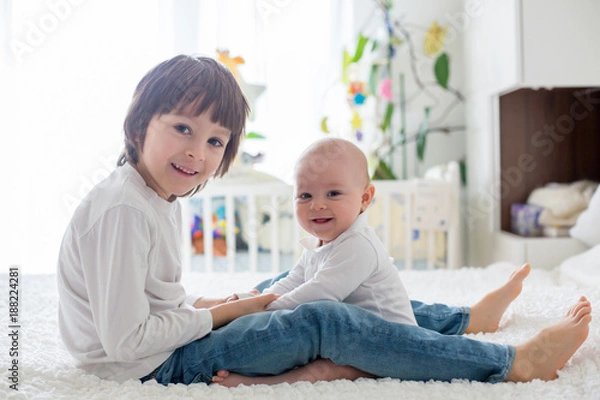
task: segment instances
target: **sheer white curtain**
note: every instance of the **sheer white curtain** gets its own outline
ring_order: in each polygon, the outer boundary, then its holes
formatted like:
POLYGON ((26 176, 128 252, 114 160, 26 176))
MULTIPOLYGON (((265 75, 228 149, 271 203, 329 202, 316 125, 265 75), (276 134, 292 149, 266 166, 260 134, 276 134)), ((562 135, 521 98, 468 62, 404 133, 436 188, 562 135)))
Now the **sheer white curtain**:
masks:
POLYGON ((197 44, 199 52, 214 56, 216 49, 228 49, 231 56, 242 56, 246 62, 238 68, 243 79, 250 84, 265 85, 265 91, 254 103, 254 119, 248 123, 247 130, 259 132, 268 138, 263 141, 246 141, 245 148, 251 152, 265 152, 265 160, 255 168, 289 181, 294 160, 311 141, 321 136, 320 121, 324 111, 324 97, 329 87, 341 76, 342 47, 354 40, 354 30, 353 2, 341 0, 225 0, 217 1, 206 0, 201 2, 197 44))
POLYGON ((116 1, 34 0, 9 2, 5 0, 2 19, 11 25, 3 42, 3 68, 12 91, 2 90, 3 102, 11 107, 1 107, 4 112, 8 111, 9 123, 4 123, 2 171, 3 195, 9 201, 2 206, 2 238, 1 265, 20 264, 25 272, 54 272, 57 252, 64 230, 74 208, 91 187, 113 169, 122 144, 122 121, 135 84, 149 68, 167 55, 168 49, 161 40, 160 31, 159 5, 157 1, 140 0, 116 1))
POLYGON ((215 57, 215 49, 229 49, 232 55, 244 56, 246 62, 239 70, 247 83, 263 85, 267 88, 255 104, 255 119, 247 127, 268 136, 268 140, 245 144, 266 153, 266 160, 258 168, 285 179, 289 178, 294 159, 309 142, 320 136, 319 123, 323 109, 323 98, 327 87, 339 77, 342 47, 353 41, 353 1, 331 0, 35 0, 20 1, 1 0, 1 25, 0 100, 3 132, 2 183, 5 202, 1 209, 0 265, 18 264, 28 273, 50 273, 54 271, 59 244, 74 207, 93 185, 107 175, 113 167, 122 145, 122 122, 134 87, 145 72, 155 64, 178 53, 199 53, 215 57))

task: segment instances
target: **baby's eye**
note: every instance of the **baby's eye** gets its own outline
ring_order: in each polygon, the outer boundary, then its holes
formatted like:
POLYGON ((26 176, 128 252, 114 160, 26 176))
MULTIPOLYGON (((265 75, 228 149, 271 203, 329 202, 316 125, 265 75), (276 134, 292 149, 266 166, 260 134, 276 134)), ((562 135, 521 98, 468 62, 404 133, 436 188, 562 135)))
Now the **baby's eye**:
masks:
POLYGON ((331 197, 335 197, 341 194, 339 191, 330 191, 329 193, 328 191, 328 196, 331 197))
POLYGON ((305 200, 310 199, 312 196, 308 193, 303 193, 298 196, 298 199, 305 200))
POLYGON ((189 127, 185 125, 180 124, 175 126, 175 129, 181 133, 186 134, 190 134, 191 132, 190 128, 189 127))

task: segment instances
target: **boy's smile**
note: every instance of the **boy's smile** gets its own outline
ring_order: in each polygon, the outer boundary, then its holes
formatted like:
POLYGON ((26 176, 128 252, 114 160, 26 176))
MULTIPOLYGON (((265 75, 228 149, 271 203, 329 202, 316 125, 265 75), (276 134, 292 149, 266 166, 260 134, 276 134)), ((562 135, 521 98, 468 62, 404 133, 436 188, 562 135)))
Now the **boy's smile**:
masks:
POLYGON ((183 174, 192 176, 197 174, 199 172, 189 169, 188 169, 180 165, 173 163, 172 165, 175 169, 183 174))

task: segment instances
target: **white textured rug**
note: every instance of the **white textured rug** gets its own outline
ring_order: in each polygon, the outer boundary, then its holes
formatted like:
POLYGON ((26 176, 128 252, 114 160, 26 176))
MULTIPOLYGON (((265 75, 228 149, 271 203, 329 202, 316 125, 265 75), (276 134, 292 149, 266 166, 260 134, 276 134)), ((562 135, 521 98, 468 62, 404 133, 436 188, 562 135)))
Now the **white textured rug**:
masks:
MULTIPOLYGON (((291 385, 284 384, 273 386, 242 386, 232 389, 214 386, 196 385, 173 385, 165 388, 151 381, 143 385, 134 380, 121 384, 101 380, 75 369, 58 336, 57 323, 57 298, 54 275, 22 275, 20 282, 19 383, 17 392, 9 388, 11 342, 8 325, 8 273, 0 279, 1 290, 0 313, 4 332, 0 336, 0 368, 3 372, 0 382, 0 398, 31 399, 245 399, 399 399, 473 399, 477 398, 498 399, 600 399, 600 319, 592 320, 589 338, 560 373, 559 378, 551 382, 536 381, 525 384, 488 384, 457 381, 451 383, 429 382, 404 382, 393 379, 323 382, 315 384, 299 383, 291 385)), ((534 270, 526 281, 523 292, 507 311, 497 333, 471 336, 476 339, 515 344, 527 339, 541 328, 558 320, 581 295, 585 294, 596 308, 600 310, 600 289, 580 289, 560 280, 556 273, 534 270)), ((497 264, 484 268, 465 268, 453 271, 416 271, 400 272, 411 297, 428 302, 444 302, 455 305, 472 304, 484 294, 506 280, 516 266, 505 264, 497 264)), ((208 295, 225 295, 234 291, 248 289, 249 284, 260 281, 265 275, 256 276, 242 275, 232 277, 194 274, 185 278, 186 286, 191 292, 201 291, 208 295)))

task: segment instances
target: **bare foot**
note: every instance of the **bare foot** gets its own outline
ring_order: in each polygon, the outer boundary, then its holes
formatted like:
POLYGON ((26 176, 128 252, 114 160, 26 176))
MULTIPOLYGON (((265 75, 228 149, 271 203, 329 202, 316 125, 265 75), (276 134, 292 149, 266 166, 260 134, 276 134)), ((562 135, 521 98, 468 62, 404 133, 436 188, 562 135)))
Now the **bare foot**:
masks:
POLYGON ((527 263, 511 274, 508 281, 502 286, 484 296, 480 301, 470 308, 470 317, 469 324, 464 333, 495 332, 498 328, 501 319, 509 305, 518 297, 522 290, 523 280, 530 274, 531 266, 527 263))
POLYGON ((558 323, 542 330, 534 337, 527 342, 516 347, 515 361, 506 380, 513 382, 526 382, 535 379, 540 379, 546 381, 552 380, 558 377, 557 371, 563 368, 566 363, 587 338, 589 331, 589 324, 592 318, 591 313, 591 304, 585 297, 581 297, 579 301, 570 309, 565 317, 558 323))
POLYGON ((374 377, 374 376, 349 366, 341 366, 334 363, 328 359, 318 359, 308 364, 297 368, 276 376, 271 376, 251 377, 238 374, 223 370, 218 371, 216 375, 212 378, 214 384, 218 384, 227 387, 236 387, 241 384, 247 385, 258 384, 272 385, 282 383, 292 383, 302 381, 313 383, 320 381, 331 381, 341 379, 355 380, 361 377, 374 377))

